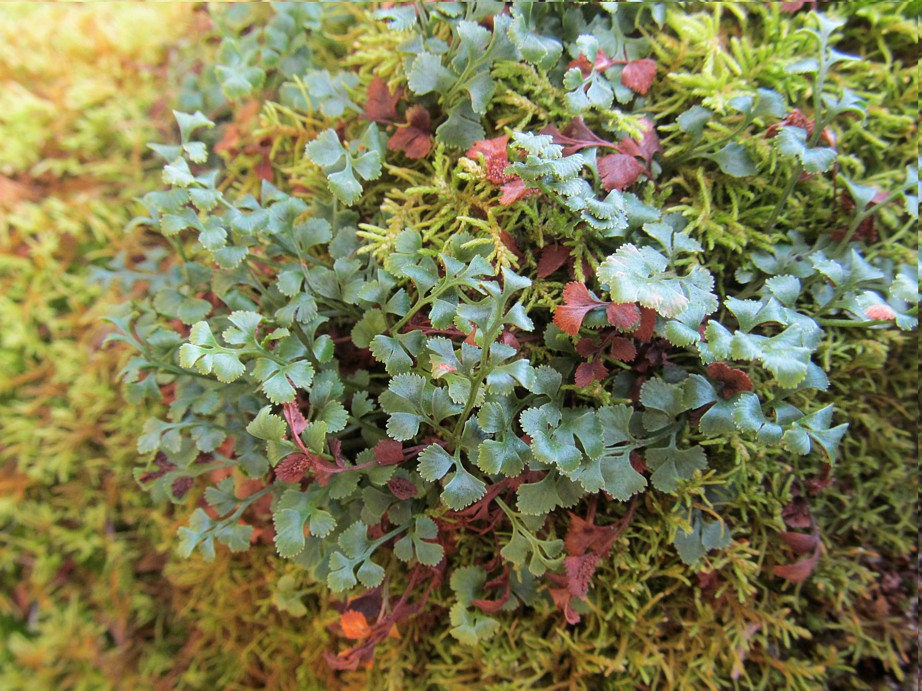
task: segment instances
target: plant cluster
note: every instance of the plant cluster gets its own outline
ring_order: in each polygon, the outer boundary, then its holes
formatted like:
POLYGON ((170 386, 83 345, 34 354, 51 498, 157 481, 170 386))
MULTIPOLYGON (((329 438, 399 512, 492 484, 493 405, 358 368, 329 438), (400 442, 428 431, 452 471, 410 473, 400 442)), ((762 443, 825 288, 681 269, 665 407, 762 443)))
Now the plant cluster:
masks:
MULTIPOLYGON (((151 145, 163 161, 163 189, 143 196, 146 213, 135 222, 160 232, 174 256, 152 251, 145 261, 112 270, 127 285, 143 283, 150 297, 110 320, 134 353, 122 373, 129 402, 164 401, 167 414, 146 421, 137 449, 151 461, 135 477, 161 499, 197 501, 188 524, 179 529, 179 550, 214 558, 221 544, 236 553, 262 540, 344 601, 334 631, 355 644, 327 658, 335 668, 356 669, 404 620, 425 611, 429 600, 447 601, 453 638, 472 645, 496 635, 502 614, 552 603, 570 625, 589 613, 607 586, 595 577, 617 548, 630 553, 629 526, 640 512, 660 514, 675 555, 698 570, 722 550, 743 550, 732 538, 750 518, 736 509, 752 490, 734 470, 753 454, 794 458, 795 494, 784 510, 801 512, 777 538, 801 559, 773 565, 777 579, 805 581, 823 556, 823 542, 798 467, 832 468, 848 425, 823 395, 833 387, 822 359, 840 333, 884 334, 917 327, 918 258, 906 241, 918 218, 917 160, 910 160, 882 186, 862 176, 864 162, 840 147, 836 129, 867 115, 866 100, 836 79, 856 58, 834 47, 844 22, 815 12, 784 39, 809 59, 789 60, 756 84, 713 85, 695 99, 671 97, 654 29, 667 32, 678 11, 654 3, 406 3, 377 9, 313 4, 227 10, 217 68, 197 86, 202 107, 223 97, 234 107, 209 118, 200 109, 176 113, 179 143, 151 145), (709 191, 755 231, 743 237, 712 228, 681 188, 706 174, 709 191), (812 190, 832 188, 832 211, 800 213, 812 190), (251 97, 264 110, 258 136, 252 133, 251 97), (374 41, 389 48, 368 59, 374 41)), ((304 612, 292 576, 276 596, 280 608, 304 612)))

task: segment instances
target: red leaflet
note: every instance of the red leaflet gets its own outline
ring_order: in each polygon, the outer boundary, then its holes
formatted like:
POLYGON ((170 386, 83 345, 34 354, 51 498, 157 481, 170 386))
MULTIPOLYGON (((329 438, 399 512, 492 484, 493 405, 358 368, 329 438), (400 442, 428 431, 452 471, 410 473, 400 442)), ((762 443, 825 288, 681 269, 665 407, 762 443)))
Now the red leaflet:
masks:
POLYGON ((308 423, 295 402, 291 402, 283 404, 283 410, 284 416, 288 422, 292 430, 294 437, 300 437, 300 435, 306 428, 308 423))
POLYGON ((616 190, 620 191, 633 184, 644 171, 644 166, 632 155, 618 153, 605 156, 598 161, 598 169, 604 188, 608 191, 616 190))
MULTIPOLYGON (((548 593, 550 594, 555 605, 559 610, 563 611, 567 622, 572 625, 579 623, 580 619, 580 615, 571 608, 571 601, 573 596, 568 587, 563 587, 559 588, 548 588, 548 593)), ((551 580, 557 580, 552 577, 557 574, 552 574, 547 577, 551 580)))
POLYGON ((774 575, 794 583, 802 583, 811 575, 819 560, 820 550, 818 546, 812 554, 813 555, 799 561, 788 564, 774 566, 773 571, 774 575))
POLYGON ((800 495, 799 490, 795 489, 793 499, 782 509, 782 517, 786 525, 790 528, 800 528, 804 529, 813 527, 813 521, 810 509, 809 504, 806 498, 800 495))
MULTIPOLYGON (((584 79, 590 76, 594 66, 585 55, 580 54, 579 57, 569 63, 568 69, 572 69, 574 67, 578 67, 584 79)), ((598 54, 602 54, 600 50, 598 54)))
POLYGON ((554 143, 563 146, 563 155, 568 156, 579 151, 584 148, 596 147, 617 148, 616 145, 599 137, 588 128, 581 117, 577 117, 570 122, 562 132, 553 125, 548 125, 539 133, 552 135, 554 143))
POLYGON ((538 278, 546 278, 552 274, 558 269, 565 264, 570 255, 571 251, 569 247, 562 245, 555 244, 545 247, 542 251, 541 258, 538 264, 537 271, 538 278))
POLYGON ((567 556, 564 561, 567 578, 567 584, 570 594, 578 598, 584 598, 588 593, 592 577, 600 559, 598 554, 592 552, 578 556, 567 556))
POLYGON ((310 461, 306 455, 302 453, 293 453, 288 456, 279 463, 275 469, 275 475, 279 481, 292 483, 300 481, 311 465, 310 461))
POLYGON ((579 355, 587 358, 598 353, 603 347, 598 343, 596 339, 590 338, 582 338, 577 344, 575 348, 579 355))
POLYGON ((364 110, 364 117, 369 120, 380 123, 394 123, 398 120, 396 106, 402 94, 401 88, 392 94, 383 79, 375 76, 369 85, 364 110))
POLYGON ((584 387, 589 386, 593 381, 603 381, 609 372, 600 359, 596 358, 590 362, 581 363, 577 368, 575 375, 575 384, 580 387, 584 387))
POLYGON ((386 483, 388 488, 395 498, 402 501, 414 498, 417 494, 417 490, 415 485, 411 481, 404 478, 397 477, 390 480, 386 483))
POLYGON ((570 520, 568 531, 564 539, 565 548, 569 556, 578 556, 590 552, 603 556, 608 553, 614 541, 618 537, 620 527, 618 523, 607 526, 599 526, 572 513, 568 513, 570 520))
POLYGON ((555 325, 571 336, 578 333, 585 315, 594 308, 607 304, 594 297, 582 283, 576 282, 570 282, 565 287, 563 293, 564 305, 559 305, 555 311, 553 320, 555 325))
POLYGON ((623 153, 642 158, 649 166, 652 161, 654 154, 662 152, 662 148, 653 122, 646 118, 643 118, 642 123, 643 132, 639 141, 634 139, 626 138, 620 141, 618 145, 618 150, 623 153))
POLYGON ((810 495, 815 496, 832 486, 835 480, 831 473, 832 469, 832 465, 826 462, 822 468, 820 475, 807 481, 806 484, 810 495))
POLYGON ((610 353, 612 358, 624 362, 632 362, 637 356, 637 351, 633 342, 623 337, 613 337, 611 340, 611 349, 610 353))
POLYGON ((786 544, 794 551, 799 554, 805 554, 815 550, 819 544, 819 538, 816 534, 812 534, 789 532, 782 532, 780 535, 781 540, 786 544))
POLYGON ((509 161, 507 148, 509 139, 508 134, 491 139, 478 141, 466 152, 465 157, 478 161, 478 154, 483 154, 487 179, 494 184, 499 185, 512 181, 513 177, 505 174, 505 168, 509 165, 509 161))
POLYGON ((502 195, 500 201, 500 205, 507 206, 524 198, 538 194, 540 190, 527 188, 524 182, 519 177, 515 177, 512 181, 502 185, 502 195))
POLYGON ((656 74, 656 64, 654 60, 650 59, 642 59, 628 62, 625 66, 622 72, 621 77, 622 84, 634 91, 641 94, 646 94, 652 84, 656 74))
POLYGON ((339 623, 345 637, 354 640, 360 640, 366 638, 372 633, 372 629, 369 625, 365 616, 362 612, 354 610, 349 610, 340 615, 339 623))
POLYGON ((714 363, 707 366, 708 377, 722 384, 720 392, 723 399, 728 399, 741 392, 753 390, 753 384, 747 374, 742 370, 730 367, 725 363, 714 363))
POLYGON ((379 441, 375 446, 374 451, 375 458, 380 465, 396 465, 402 463, 405 459, 403 446, 400 442, 387 439, 379 441))
POLYGON ((639 340, 644 342, 652 340, 654 334, 654 330, 656 319, 656 313, 653 309, 645 307, 640 307, 640 324, 632 335, 639 340))
POLYGON ((641 313, 640 309, 636 303, 610 303, 605 311, 610 324, 622 330, 627 330, 636 326, 641 319, 641 313))
POLYGON ((493 588, 499 585, 503 585, 504 589, 501 595, 497 598, 492 600, 484 599, 472 599, 471 604, 475 606, 483 612, 489 614, 499 613, 510 599, 511 585, 509 577, 508 569, 506 569, 501 576, 485 584, 485 588, 493 588))
POLYGON ((494 614, 500 612, 508 601, 509 595, 507 592, 505 597, 497 600, 475 599, 471 599, 471 604, 475 606, 483 612, 489 614, 494 614))
POLYGON ((422 105, 414 105, 406 111, 406 124, 400 126, 388 141, 387 146, 390 151, 403 151, 410 159, 417 159, 425 157, 430 151, 432 144, 432 139, 430 126, 431 120, 428 112, 422 105))

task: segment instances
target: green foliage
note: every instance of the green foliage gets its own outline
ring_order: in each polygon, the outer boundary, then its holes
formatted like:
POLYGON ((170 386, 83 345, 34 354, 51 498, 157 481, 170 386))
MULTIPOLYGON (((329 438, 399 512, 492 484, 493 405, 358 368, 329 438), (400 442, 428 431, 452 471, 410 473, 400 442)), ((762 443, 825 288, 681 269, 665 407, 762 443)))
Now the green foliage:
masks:
POLYGON ((907 472, 914 393, 911 339, 918 303, 917 249, 907 241, 917 215, 917 154, 907 155, 913 98, 897 80, 874 92, 888 70, 918 88, 901 56, 916 35, 895 9, 835 8, 851 21, 837 26, 808 12, 786 17, 775 7, 720 5, 703 9, 647 3, 514 3, 506 16, 498 2, 411 4, 380 11, 344 3, 217 8, 214 16, 223 41, 216 61, 182 97, 178 145, 158 146, 166 190, 147 193, 137 226, 152 230, 146 258, 131 250, 100 274, 134 296, 131 306, 112 316, 112 340, 133 350, 121 373, 130 409, 158 404, 137 446, 150 463, 135 476, 158 499, 173 500, 180 536, 169 543, 190 559, 166 569, 184 613, 175 617, 199 635, 177 653, 175 677, 190 685, 287 684, 258 678, 267 669, 287 670, 304 687, 368 681, 357 670, 377 644, 387 657, 371 674, 391 688, 455 685, 475 670, 485 684, 553 685, 694 687, 713 682, 801 688, 833 682, 871 658, 898 676, 907 636, 891 618, 873 615, 871 598, 902 602, 863 555, 871 544, 895 563, 908 556, 914 529, 904 516, 914 476, 907 472), (431 150, 418 160, 385 143, 406 124, 361 118, 373 74, 382 77, 398 108, 424 108, 431 119, 431 150), (775 569, 798 558, 783 538, 806 521, 819 540, 811 580, 794 590, 775 569), (329 658, 344 679, 321 670, 317 642, 341 631, 355 646, 329 658), (638 174, 622 186, 604 173, 612 155, 630 158, 638 174), (628 63, 654 59, 658 65, 648 89, 632 78, 628 63), (346 614, 369 612, 366 628, 347 628, 328 604, 332 596, 346 614), (433 618, 447 614, 453 638, 432 635, 433 618), (863 61, 846 61, 835 49, 838 32, 863 61), (487 151, 459 153, 488 134, 496 135, 487 151), (884 520, 872 497, 895 497, 884 520), (811 202, 845 191, 851 196, 821 207, 811 202), (881 453, 892 461, 883 472, 873 469, 881 453), (843 483, 824 490, 825 472, 843 483), (732 30, 727 50, 711 50, 732 30))

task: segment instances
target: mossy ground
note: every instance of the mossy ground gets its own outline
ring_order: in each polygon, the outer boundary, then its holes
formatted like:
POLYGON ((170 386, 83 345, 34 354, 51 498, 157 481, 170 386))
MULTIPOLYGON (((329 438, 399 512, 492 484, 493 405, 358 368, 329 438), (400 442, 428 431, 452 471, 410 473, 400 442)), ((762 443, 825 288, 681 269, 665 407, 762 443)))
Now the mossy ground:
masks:
MULTIPOLYGON (((550 604, 526 614, 504 614, 501 634, 478 648, 461 647, 449 635, 438 603, 379 648, 374 669, 337 676, 321 660, 336 613, 322 587, 303 585, 307 615, 296 618, 273 605, 273 589, 288 569, 265 540, 240 557, 222 552, 214 563, 171 556, 185 508, 153 507, 131 480, 136 434, 144 413, 125 405, 113 383, 123 355, 104 348, 102 316, 120 297, 92 271, 122 252, 131 257, 152 240, 123 230, 133 213, 132 198, 158 185, 143 143, 164 139, 179 56, 203 37, 199 14, 189 5, 85 7, 6 5, 0 11, 0 133, 6 145, 0 153, 0 411, 2 480, 0 558, 0 685, 9 688, 479 688, 784 688, 873 688, 910 683, 914 675, 918 471, 918 344, 915 335, 837 332, 820 355, 834 386, 825 396, 852 421, 831 485, 809 500, 823 537, 824 553, 811 579, 799 587, 772 576, 771 566, 793 559, 777 537, 798 476, 817 480, 824 470, 735 440, 711 448, 713 470, 701 483, 733 483, 738 496, 723 512, 734 528, 734 547, 711 555, 698 574, 682 564, 669 544, 675 516, 665 500, 647 494, 597 579, 598 585, 581 624, 568 628, 550 604)), ((667 30, 653 37, 661 73, 670 74, 650 95, 649 116, 665 122, 701 98, 716 110, 735 91, 756 84, 779 89, 793 99, 810 86, 783 73, 778 58, 800 48, 791 31, 803 21, 733 3, 712 3, 673 13, 667 30)), ((863 61, 836 76, 870 101, 869 118, 839 127, 840 150, 857 155, 865 169, 846 171, 885 188, 918 153, 918 26, 904 16, 905 4, 856 2, 837 8, 850 18, 842 49, 863 55, 863 61)), ((771 208, 752 207, 746 181, 708 175, 690 162, 649 193, 679 204, 709 254, 709 267, 719 276, 730 272, 743 253, 778 240, 762 231, 771 208)), ((451 234, 484 193, 455 170, 453 159, 436 160, 434 169, 396 170, 395 223, 377 230, 384 244, 410 214, 434 244, 451 234), (433 184, 451 203, 431 204, 433 184)), ((246 137, 272 139, 272 162, 307 192, 326 183, 299 158, 307 137, 323 125, 269 105, 238 117, 246 137)), ((559 116, 553 95, 538 87, 506 91, 494 126, 538 127, 559 116), (526 122, 508 120, 525 111, 526 122)), ((834 224, 828 181, 814 180, 794 200, 776 229, 815 232, 834 224)), ((358 48, 347 67, 386 76, 391 54, 379 35, 357 32, 342 38, 358 48)), ((901 256, 917 229, 900 227, 883 213, 875 252, 901 256)), ((551 211, 523 217, 503 209, 493 221, 530 226, 539 244, 551 211)), ((252 161, 240 157, 230 170, 241 191, 255 184, 252 161)), ((683 137, 664 131, 665 157, 685 155, 683 137)), ((771 146, 754 144, 761 163, 774 170, 771 146)), ((520 84, 523 75, 509 74, 505 86, 520 84)))

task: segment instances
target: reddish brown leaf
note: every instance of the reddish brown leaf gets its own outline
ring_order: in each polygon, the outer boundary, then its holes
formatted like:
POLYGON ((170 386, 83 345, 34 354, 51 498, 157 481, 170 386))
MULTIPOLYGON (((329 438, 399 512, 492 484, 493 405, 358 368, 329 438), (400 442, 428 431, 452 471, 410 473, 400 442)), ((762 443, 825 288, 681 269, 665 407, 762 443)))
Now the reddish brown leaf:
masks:
POLYGON ((620 152, 641 158, 649 165, 652 161, 654 154, 662 152, 660 141, 655 129, 655 124, 646 117, 641 122, 643 130, 640 140, 626 138, 620 141, 617 148, 620 152))
POLYGON ((628 62, 623 69, 621 76, 621 82, 630 89, 641 94, 646 94, 652 84, 656 74, 656 62, 651 59, 642 59, 628 62))
POLYGON ((567 534, 564 539, 564 543, 567 554, 571 556, 579 556, 588 552, 592 552, 602 556, 607 554, 617 534, 618 529, 617 525, 605 526, 598 526, 572 513, 568 513, 570 521, 567 534))
POLYGON ((624 362, 632 362, 637 356, 637 351, 633 342, 626 338, 622 337, 614 337, 611 341, 611 348, 610 353, 612 358, 624 362))
POLYGON ((594 359, 593 361, 582 363, 577 367, 575 374, 575 384, 580 387, 584 387, 588 386, 595 381, 603 381, 609 372, 600 359, 594 359))
POLYGON ((310 461, 306 455, 302 453, 295 453, 289 455, 278 464, 275 469, 275 475, 280 481, 293 483, 299 482, 310 467, 310 461))
POLYGON ((779 534, 782 541, 798 554, 805 554, 813 551, 819 546, 819 537, 815 534, 807 533, 783 532, 779 534))
POLYGON ((475 599, 471 599, 471 604, 475 606, 483 612, 489 614, 494 614, 500 612, 503 608, 508 600, 508 592, 505 597, 497 600, 475 599))
POLYGON ((802 583, 811 575, 819 560, 820 550, 817 548, 812 555, 804 559, 792 563, 781 565, 775 565, 773 568, 774 575, 794 583, 802 583))
POLYGON ((511 347, 517 351, 521 348, 521 343, 512 331, 506 326, 500 338, 500 342, 511 347))
POLYGON ((538 264, 537 271, 538 278, 546 278, 551 275, 558 269, 565 264, 570 255, 571 250, 567 246, 556 244, 545 247, 542 251, 541 258, 538 264))
POLYGON ((396 106, 401 96, 401 89, 392 94, 383 79, 377 76, 369 84, 364 111, 364 118, 380 123, 394 123, 397 119, 396 106))
POLYGON ((394 465, 402 463, 405 459, 403 446, 400 442, 387 439, 377 442, 374 448, 375 459, 382 465, 394 465))
POLYGON ((492 600, 482 599, 472 599, 471 603, 485 613, 490 614, 499 613, 509 600, 511 589, 508 570, 504 572, 501 576, 485 584, 485 588, 494 588, 501 585, 505 588, 498 598, 492 600))
POLYGON ((502 195, 500 201, 500 205, 507 206, 526 197, 533 196, 540 192, 536 189, 527 188, 521 178, 517 177, 507 183, 502 185, 502 195))
POLYGON ((564 564, 567 577, 567 584, 569 592, 575 597, 584 598, 588 593, 593 575, 599 562, 599 555, 594 552, 590 552, 579 556, 569 556, 564 559, 564 564))
POLYGON ((254 166, 253 171, 258 179, 273 182, 275 175, 271 160, 267 155, 263 155, 258 163, 254 166))
POLYGON ((786 115, 785 118, 778 122, 773 124, 766 128, 765 137, 770 139, 776 137, 782 128, 788 126, 794 126, 806 130, 811 136, 815 127, 815 121, 809 118, 800 110, 795 108, 786 115))
POLYGON ((476 161, 479 155, 483 155, 487 179, 494 184, 501 185, 512 181, 514 177, 506 175, 505 170, 510 164, 507 149, 509 138, 508 134, 491 139, 478 141, 466 152, 465 156, 476 161))
POLYGON ((591 357, 596 354, 601 350, 601 346, 596 339, 590 338, 583 338, 576 344, 576 350, 579 355, 585 358, 591 357))
POLYGON ((572 336, 578 333, 585 315, 594 308, 607 304, 592 296, 584 284, 577 282, 570 282, 565 287, 563 293, 564 304, 557 307, 554 314, 554 323, 565 332, 572 336))
POLYGON ((387 145, 388 149, 394 151, 403 151, 409 159, 417 159, 425 157, 430 151, 432 144, 432 139, 430 125, 431 121, 429 113, 422 105, 414 105, 406 111, 406 124, 399 127, 395 133, 389 139, 387 145))
POLYGON ((636 330, 631 334, 638 340, 646 342, 652 340, 654 334, 654 330, 656 319, 656 312, 650 308, 644 307, 640 307, 640 323, 636 330))
POLYGON ((354 610, 349 610, 340 615, 339 623, 343 631, 344 636, 353 640, 360 640, 366 638, 372 633, 372 629, 369 625, 365 616, 362 612, 354 610))
POLYGON ((628 330, 634 328, 641 319, 641 313, 640 309, 636 303, 610 303, 606 309, 606 313, 609 323, 622 330, 628 330))
POLYGON ((571 61, 568 65, 568 70, 574 67, 578 67, 584 79, 590 76, 594 66, 585 55, 580 54, 579 57, 571 61))
POLYGON ((579 623, 580 619, 580 615, 572 609, 571 605, 572 595, 568 588, 548 588, 548 592, 551 596, 555 606, 565 614, 566 622, 572 625, 579 623))
POLYGON ((807 0, 791 0, 793 1, 781 2, 779 10, 786 13, 792 13, 796 12, 802 8, 807 2, 807 0))
POLYGON ((707 366, 708 376, 721 384, 720 391, 721 395, 724 399, 728 399, 741 392, 753 390, 753 383, 746 373, 742 370, 730 367, 725 363, 713 363, 707 366))
POLYGON ((786 525, 791 528, 810 528, 813 524, 808 502, 803 496, 795 496, 782 510, 782 517, 786 525))
POLYGON ((391 493, 399 500, 404 501, 416 497, 417 493, 416 487, 409 479, 398 477, 392 479, 387 482, 387 486, 391 493))
POLYGON ((306 428, 308 423, 304 416, 295 402, 292 402, 283 404, 283 413, 290 426, 295 438, 300 437, 300 435, 306 428))
POLYGON ((604 188, 608 191, 616 190, 620 191, 633 184, 645 170, 643 164, 633 156, 621 153, 606 155, 598 161, 598 169, 604 188))

